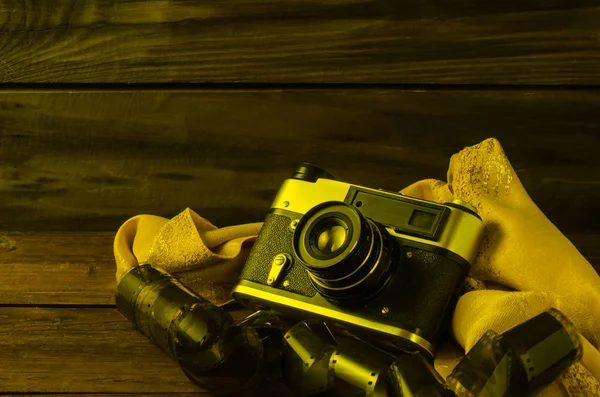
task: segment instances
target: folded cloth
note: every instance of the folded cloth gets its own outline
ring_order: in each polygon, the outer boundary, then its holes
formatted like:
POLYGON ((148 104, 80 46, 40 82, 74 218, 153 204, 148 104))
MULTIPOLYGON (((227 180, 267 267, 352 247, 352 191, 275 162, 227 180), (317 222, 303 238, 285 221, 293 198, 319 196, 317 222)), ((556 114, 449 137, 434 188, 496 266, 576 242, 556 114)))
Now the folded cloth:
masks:
MULTIPOLYGON (((458 152, 451 159, 446 182, 430 179, 417 182, 402 190, 403 194, 433 201, 444 202, 459 199, 469 202, 477 207, 486 227, 484 240, 467 282, 468 291, 460 297, 453 316, 451 330, 454 340, 443 340, 435 359, 435 367, 444 378, 488 329, 500 333, 552 307, 558 309, 572 321, 583 337, 585 354, 582 362, 574 365, 538 395, 543 397, 584 396, 600 396, 600 383, 592 375, 600 372, 600 354, 597 350, 600 342, 600 278, 591 265, 544 215, 527 194, 498 141, 492 138, 458 152)), ((129 269, 142 263, 149 263, 172 273, 183 283, 218 306, 231 300, 229 293, 236 281, 262 223, 258 223, 218 228, 188 208, 171 220, 150 215, 135 216, 122 225, 115 238, 114 251, 117 267, 117 281, 129 269)))
POLYGON ((237 281, 250 249, 263 223, 246 224, 235 226, 218 228, 188 208, 170 220, 152 215, 138 215, 126 221, 119 229, 114 241, 114 253, 117 266, 117 282, 129 270, 139 264, 148 263, 175 275, 184 284, 214 304, 220 306, 232 301, 231 290, 237 281))

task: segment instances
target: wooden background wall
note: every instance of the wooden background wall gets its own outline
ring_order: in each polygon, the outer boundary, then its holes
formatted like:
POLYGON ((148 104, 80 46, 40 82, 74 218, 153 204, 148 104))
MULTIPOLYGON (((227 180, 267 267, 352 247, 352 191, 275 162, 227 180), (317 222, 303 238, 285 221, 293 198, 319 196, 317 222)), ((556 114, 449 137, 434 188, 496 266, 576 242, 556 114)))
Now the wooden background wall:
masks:
POLYGON ((450 156, 466 145, 472 145, 490 136, 499 138, 522 181, 541 209, 565 232, 600 233, 596 215, 600 196, 599 115, 600 97, 596 91, 539 88, 529 89, 456 89, 334 88, 172 89, 64 89, 59 86, 53 90, 15 89, 0 93, 0 120, 2 124, 0 147, 0 226, 10 230, 116 230, 125 219, 141 212, 171 217, 188 206, 220 225, 261 221, 278 187, 300 160, 318 162, 341 179, 370 186, 398 190, 417 180, 432 177, 444 180, 450 156))
POLYGON ((596 0, 418 0, 4 0, 0 2, 0 251, 2 279, 0 314, 0 393, 124 393, 193 392, 176 367, 163 364, 164 356, 131 330, 113 309, 114 267, 110 245, 114 231, 127 219, 142 212, 171 217, 188 206, 220 226, 261 221, 279 185, 299 161, 316 161, 347 182, 398 190, 422 178, 444 179, 451 154, 491 136, 499 139, 531 197, 592 263, 600 270, 600 2, 596 0), (133 349, 133 356, 114 355, 122 349, 133 349))
POLYGON ((599 114, 600 54, 600 4, 590 0, 543 0, 498 2, 478 0, 409 2, 372 0, 207 0, 198 1, 44 0, 29 2, 10 0, 0 3, 0 83, 0 129, 0 230, 114 230, 129 217, 142 212, 172 217, 188 205, 219 225, 261 220, 278 186, 298 161, 315 161, 331 170, 339 179, 397 190, 417 180, 430 177, 444 178, 450 154, 491 136, 500 139, 525 186, 545 213, 566 233, 600 233, 595 214, 600 197, 599 114))

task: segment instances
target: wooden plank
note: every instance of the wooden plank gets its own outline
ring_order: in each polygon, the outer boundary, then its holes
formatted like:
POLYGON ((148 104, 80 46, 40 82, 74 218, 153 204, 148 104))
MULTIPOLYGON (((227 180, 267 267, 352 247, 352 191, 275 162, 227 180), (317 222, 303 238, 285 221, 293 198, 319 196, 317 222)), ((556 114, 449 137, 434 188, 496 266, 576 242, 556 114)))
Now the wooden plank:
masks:
POLYGON ((478 1, 445 2, 438 0, 425 2, 366 0, 275 1, 219 0, 164 1, 122 0, 50 0, 30 2, 7 0, 0 5, 0 82, 283 82, 521 84, 599 84, 600 78, 599 5, 593 0, 478 1))
MULTIPOLYGON (((207 396, 208 394, 202 392, 188 393, 181 393, 177 392, 169 393, 137 393, 134 392, 130 393, 77 393, 77 397, 190 397, 207 396)), ((68 393, 43 393, 43 397, 65 397, 72 395, 68 393)), ((20 393, 17 395, 27 397, 39 396, 39 394, 34 394, 20 393)))
POLYGON ((4 393, 17 392, 172 392, 192 392, 197 390, 173 361, 143 336, 133 329, 129 322, 112 309, 84 309, 20 308, 2 307, 0 311, 1 325, 0 345, 4 353, 0 365, 0 391, 4 393))
POLYGON ((194 393, 205 396, 209 395, 188 380, 173 359, 163 352, 142 334, 133 329, 132 325, 114 309, 54 308, 28 308, 0 307, 0 347, 3 353, 0 363, 0 393, 153 393, 194 393))
MULTIPOLYGON (((71 393, 67 392, 63 393, 31 393, 25 392, 3 393, 1 394, 5 396, 20 396, 28 397, 39 396, 41 395, 45 397, 66 397, 75 394, 79 397, 216 397, 223 394, 211 394, 201 390, 202 391, 190 392, 177 392, 155 393, 151 392, 147 393, 139 393, 135 392, 125 393, 71 393)), ((283 397, 280 392, 267 393, 262 389, 258 389, 243 395, 246 397, 283 397)), ((283 389, 284 385, 280 385, 283 389)))
POLYGON ((116 270, 112 247, 114 233, 0 233, 0 266, 3 282, 0 288, 0 304, 26 304, 30 305, 53 304, 114 305, 115 278, 116 270))
POLYGON ((56 91, 0 90, 0 230, 115 230, 128 218, 141 212, 171 217, 189 206, 220 226, 262 220, 280 184, 300 161, 313 161, 330 170, 339 180, 396 191, 424 177, 444 179, 451 154, 490 137, 498 137, 533 200, 563 232, 600 234, 600 225, 593 216, 600 198, 599 118, 600 92, 593 90, 354 90, 297 90, 194 90, 56 91))
MULTIPOLYGON (((201 392, 194 392, 190 393, 182 392, 154 393, 138 393, 133 392, 129 393, 77 393, 77 397, 189 397, 208 396, 208 394, 201 392)), ((42 395, 45 397, 64 397, 71 396, 71 393, 43 393, 42 395)), ((40 394, 31 394, 20 392, 17 396, 23 397, 27 397, 40 396, 40 394)))
MULTIPOLYGON (((0 305, 105 305, 110 306, 114 304, 115 279, 115 267, 111 246, 113 239, 113 233, 101 232, 88 232, 84 233, 72 232, 55 233, 39 232, 19 233, 0 233, 0 247, 13 247, 10 251, 0 249, 0 272, 2 279, 0 290, 0 305)), ((590 262, 600 275, 600 235, 566 235, 571 241, 590 262)))
MULTIPOLYGON (((203 392, 179 392, 157 393, 141 393, 131 392, 129 393, 76 393, 78 397, 196 397, 200 396, 205 397, 210 395, 203 392)), ((45 393, 45 392, 41 394, 45 397, 66 397, 72 395, 71 393, 45 393)), ((27 397, 40 396, 40 394, 29 394, 25 392, 21 392, 17 395, 27 397)))
MULTIPOLYGON (((93 305, 114 306, 114 296, 116 284, 115 274, 116 270, 112 248, 114 233, 110 232, 52 232, 37 232, 29 233, 14 232, 0 234, 0 271, 3 275, 3 283, 0 289, 0 305, 93 305)), ((226 292, 234 285, 216 283, 226 292)), ((223 295, 223 302, 229 299, 229 295, 223 295)))

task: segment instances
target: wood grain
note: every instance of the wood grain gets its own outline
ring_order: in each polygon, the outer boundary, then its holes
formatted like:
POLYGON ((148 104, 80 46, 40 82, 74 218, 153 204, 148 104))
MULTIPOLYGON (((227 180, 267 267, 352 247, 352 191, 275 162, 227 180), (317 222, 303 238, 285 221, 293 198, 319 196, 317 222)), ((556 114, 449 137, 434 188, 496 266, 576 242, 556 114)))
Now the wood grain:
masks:
MULTIPOLYGON (((206 397, 210 394, 201 391, 199 392, 185 392, 151 393, 135 393, 137 392, 123 393, 76 393, 78 397, 196 397, 201 396, 206 397)), ((72 395, 72 393, 47 393, 42 393, 44 397, 66 397, 72 395)), ((28 397, 39 396, 39 393, 33 394, 19 392, 17 396, 28 397)))
POLYGON ((545 0, 486 2, 476 0, 419 2, 371 0, 285 0, 193 0, 189 1, 139 0, 54 0, 32 1, 8 0, 0 3, 0 82, 141 82, 370 83, 531 84, 598 84, 600 61, 600 5, 594 0, 545 0))
POLYGON ((426 177, 445 180, 450 155, 492 136, 499 139, 530 196, 562 232, 600 234, 600 225, 594 217, 600 197, 600 117, 600 91, 590 90, 403 90, 351 89, 327 90, 298 89, 294 90, 52 90, 46 91, 0 90, 0 230, 116 230, 127 218, 142 213, 172 217, 188 206, 219 226, 261 221, 283 179, 287 177, 299 161, 315 161, 346 182, 397 190, 426 177))
MULTIPOLYGON (((114 307, 114 298, 116 283, 116 269, 112 245, 115 237, 113 232, 27 232, 0 233, 0 272, 3 282, 0 288, 0 305, 45 305, 94 306, 114 307)), ((211 283, 211 287, 219 287, 218 291, 204 296, 211 300, 216 299, 219 304, 229 301, 231 297, 228 291, 233 287, 232 283, 211 283)), ((202 295, 200 284, 187 284, 202 295)), ((185 283, 189 280, 180 276, 180 281, 185 283)))
POLYGON ((42 304, 51 305, 65 304, 70 305, 101 305, 114 306, 115 277, 116 271, 112 247, 114 233, 20 233, 0 233, 0 270, 3 282, 0 288, 0 304, 38 305, 42 304))
MULTIPOLYGON (((63 305, 72 306, 93 305, 114 306, 115 276, 115 265, 112 253, 112 245, 114 234, 109 232, 57 232, 53 233, 43 232, 12 232, 0 234, 0 275, 2 279, 0 290, 0 305, 63 305)), ((568 234, 568 238, 588 260, 600 275, 600 234, 568 234)))
POLYGON ((173 359, 163 352, 138 331, 114 309, 54 308, 26 308, 0 307, 0 347, 3 353, 0 363, 0 393, 153 393, 195 393, 206 396, 210 395, 190 382, 173 359))
MULTIPOLYGON (((196 397, 201 396, 205 397, 210 395, 206 393, 201 391, 199 392, 179 392, 157 393, 138 393, 134 392, 128 393, 77 393, 77 397, 108 397, 107 394, 111 397, 196 397)), ((42 393, 44 397, 66 397, 72 395, 71 393, 47 393, 42 393)), ((28 397, 39 396, 39 393, 35 394, 31 394, 27 393, 19 392, 18 395, 24 397, 28 397)))

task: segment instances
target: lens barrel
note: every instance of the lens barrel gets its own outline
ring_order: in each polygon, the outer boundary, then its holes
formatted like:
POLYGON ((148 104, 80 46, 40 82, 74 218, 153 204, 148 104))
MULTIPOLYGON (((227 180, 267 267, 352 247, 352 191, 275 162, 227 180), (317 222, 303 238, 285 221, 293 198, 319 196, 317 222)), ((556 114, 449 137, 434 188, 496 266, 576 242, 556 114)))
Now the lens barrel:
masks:
POLYGON ((330 299, 354 301, 367 299, 377 293, 389 278, 395 244, 384 227, 364 217, 357 209, 342 202, 326 202, 314 207, 301 218, 294 232, 294 247, 296 254, 302 261, 315 287, 320 294, 330 299), (328 239, 336 240, 333 244, 327 244, 328 239))

